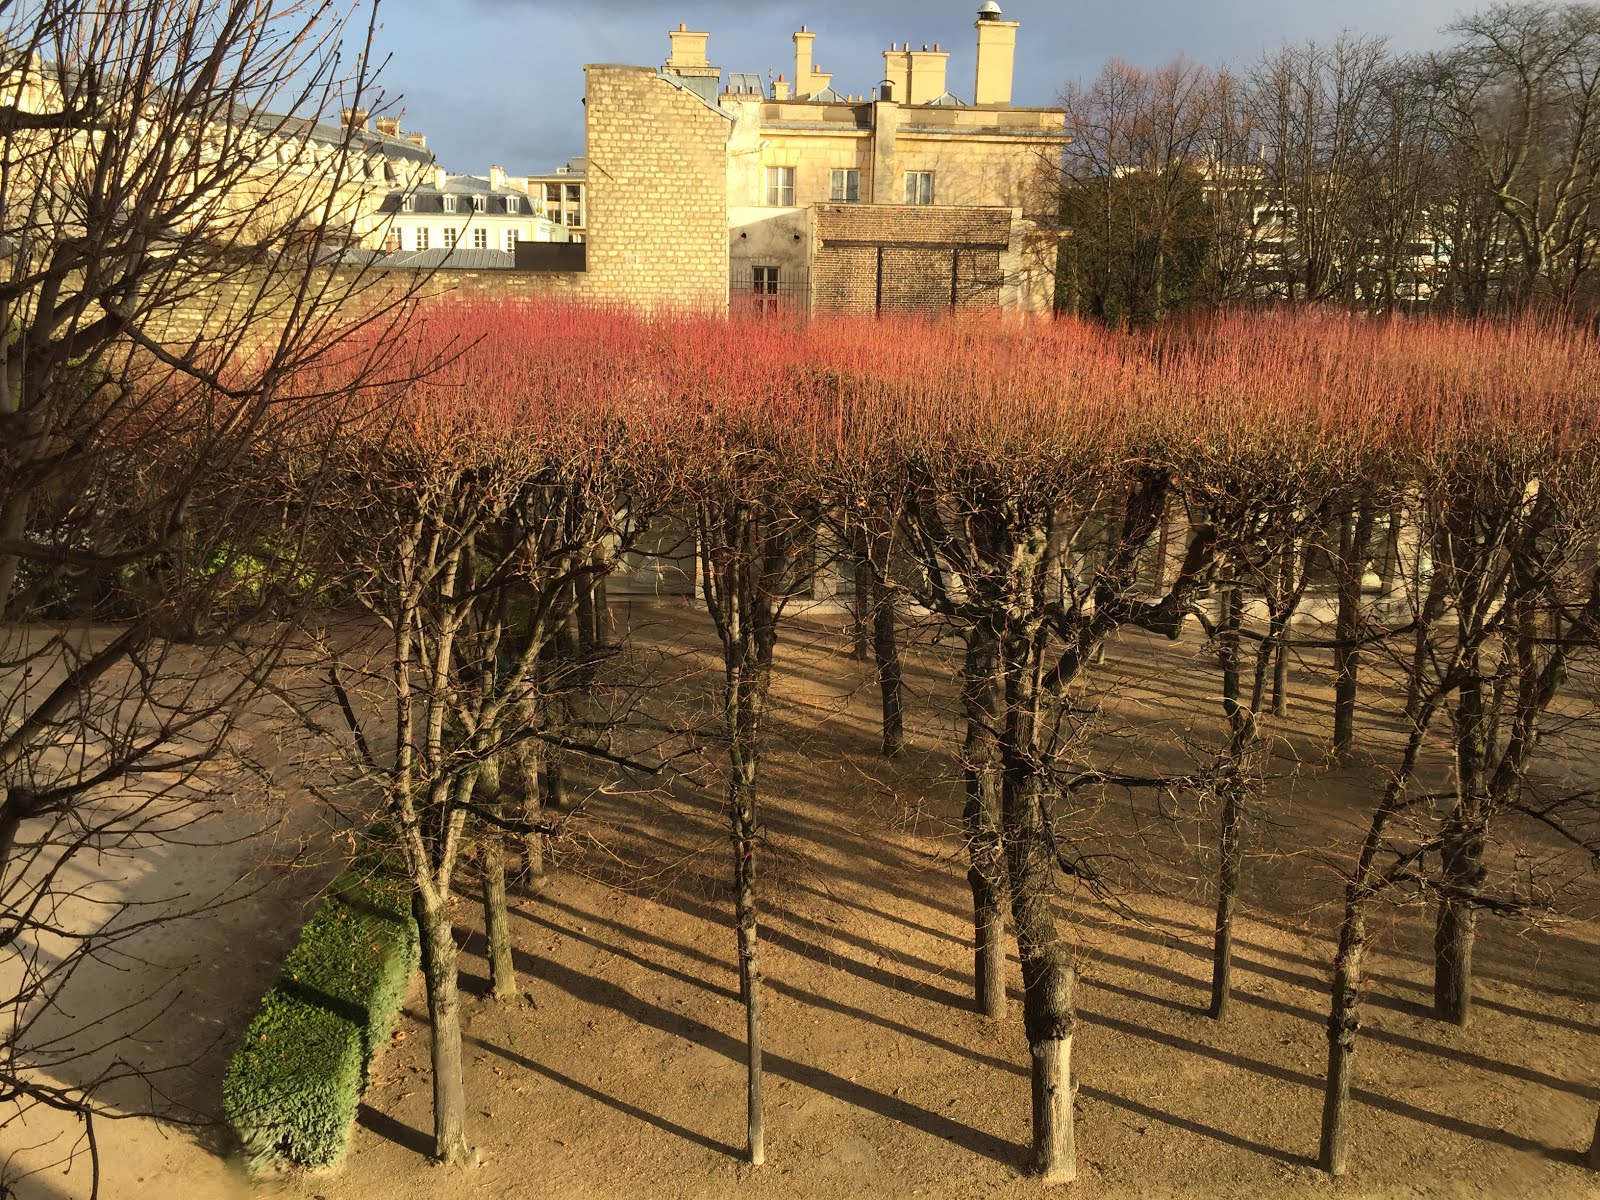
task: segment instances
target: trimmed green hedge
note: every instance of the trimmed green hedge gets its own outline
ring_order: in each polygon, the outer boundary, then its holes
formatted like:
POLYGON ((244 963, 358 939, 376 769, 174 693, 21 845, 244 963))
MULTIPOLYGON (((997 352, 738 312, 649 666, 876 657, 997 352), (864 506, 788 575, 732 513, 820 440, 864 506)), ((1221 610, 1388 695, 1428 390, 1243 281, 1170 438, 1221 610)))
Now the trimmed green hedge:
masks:
POLYGON ((222 1109, 254 1166, 285 1162, 311 1167, 332 1166, 343 1158, 373 1053, 390 1037, 418 959, 419 943, 406 882, 384 863, 361 858, 336 879, 284 963, 283 972, 262 1003, 223 1079, 222 1109))

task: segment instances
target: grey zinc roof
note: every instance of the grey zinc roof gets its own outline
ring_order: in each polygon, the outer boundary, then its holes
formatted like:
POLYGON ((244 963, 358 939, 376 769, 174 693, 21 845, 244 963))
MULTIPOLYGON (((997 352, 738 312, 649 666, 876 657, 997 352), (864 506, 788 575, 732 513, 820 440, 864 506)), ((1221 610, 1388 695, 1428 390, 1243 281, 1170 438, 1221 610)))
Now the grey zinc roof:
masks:
POLYGON ((390 253, 371 252, 370 265, 380 269, 429 269, 512 270, 516 264, 514 252, 457 247, 452 249, 437 248, 421 251, 402 251, 390 253))
MULTIPOLYGON (((448 180, 443 191, 430 184, 421 184, 410 190, 397 189, 388 193, 379 208, 380 212, 393 213, 402 211, 402 199, 408 195, 412 198, 412 213, 444 213, 444 196, 483 196, 487 199, 483 215, 506 215, 512 211, 507 208, 508 201, 518 202, 513 215, 524 216, 535 215, 535 204, 526 194, 510 188, 492 189, 487 181, 476 177, 458 177, 448 180)), ((469 206, 459 211, 462 216, 472 211, 469 206)))

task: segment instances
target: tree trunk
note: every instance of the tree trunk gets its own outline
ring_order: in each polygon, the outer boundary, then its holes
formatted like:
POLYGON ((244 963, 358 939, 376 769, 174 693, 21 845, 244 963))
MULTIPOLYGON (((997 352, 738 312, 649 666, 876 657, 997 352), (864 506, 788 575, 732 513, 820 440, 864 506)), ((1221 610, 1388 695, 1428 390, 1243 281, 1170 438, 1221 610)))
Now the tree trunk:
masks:
POLYGON ((873 571, 868 552, 865 530, 862 526, 856 525, 852 541, 854 592, 852 611, 853 621, 853 653, 858 661, 867 662, 872 653, 872 627, 873 571))
POLYGON ((969 636, 963 675, 963 701, 968 720, 963 758, 966 798, 963 816, 969 856, 967 876, 973 899, 974 956, 974 986, 978 1011, 995 1020, 1004 1016, 1007 1005, 1005 971, 1004 915, 1006 871, 1001 834, 1000 768, 996 735, 996 658, 993 635, 976 628, 969 636))
MULTIPOLYGON (((487 959, 490 978, 490 998, 505 1003, 518 997, 507 906, 505 855, 505 831, 486 821, 480 841, 483 902, 487 959)), ((501 774, 497 762, 491 757, 480 767, 479 782, 483 808, 492 817, 501 817, 503 813, 501 774)))
POLYGON ((1362 506, 1359 510, 1342 515, 1340 523, 1339 553, 1336 565, 1337 606, 1334 655, 1335 687, 1332 747, 1335 758, 1346 759, 1353 747, 1355 717, 1359 682, 1362 584, 1373 516, 1370 507, 1362 506))
MULTIPOLYGON (((546 752, 542 743, 535 741, 525 745, 519 753, 517 773, 513 785, 517 799, 517 816, 523 822, 533 824, 540 821, 543 810, 541 799, 546 752)), ((522 862, 521 886, 532 895, 545 887, 545 834, 530 830, 520 835, 522 862)))
POLYGON ((747 1036, 747 1157, 752 1166, 764 1164, 764 1128, 763 1075, 761 1045, 761 986, 755 885, 756 877, 753 804, 748 808, 736 798, 734 820, 734 841, 736 861, 736 919, 741 988, 746 1010, 747 1036))
POLYGON ((431 906, 424 902, 417 906, 423 950, 423 963, 431 1029, 431 1062, 433 1074, 435 1158, 448 1165, 466 1165, 472 1154, 466 1142, 462 1044, 458 982, 458 952, 448 911, 443 903, 431 906))
POLYGON ((603 649, 611 644, 614 630, 611 618, 606 574, 595 575, 592 586, 593 617, 595 647, 603 649))
POLYGON ((1590 1169, 1600 1172, 1600 1113, 1597 1113, 1596 1128, 1589 1149, 1587 1158, 1590 1169))
MULTIPOLYGON (((1289 649, 1289 619, 1286 617, 1273 653, 1273 676, 1271 700, 1272 716, 1280 718, 1287 716, 1288 704, 1289 649)), ((1295 572, 1300 551, 1292 545, 1281 558, 1278 571, 1278 593, 1281 603, 1286 603, 1296 590, 1295 572)))
POLYGON ((1464 831, 1449 832, 1443 852, 1443 885, 1437 914, 1434 947, 1434 1008, 1436 1017, 1463 1027, 1469 1023, 1472 1005, 1472 960, 1478 912, 1469 899, 1484 876, 1482 840, 1464 831))
POLYGON ((1068 1183, 1076 1177, 1071 1066, 1071 1045, 1075 1024, 1075 973, 1067 949, 1058 936, 1053 905, 1056 864, 1048 828, 1037 758, 1037 651, 1031 642, 1019 640, 1007 653, 1005 684, 1005 718, 1001 740, 1003 829, 1012 907, 1024 983, 1024 1023, 1032 1058, 1033 1169, 1047 1183, 1068 1183))
POLYGON ((1365 935, 1365 911, 1352 886, 1347 891, 1346 907, 1332 982, 1330 1010, 1327 1027, 1329 1050, 1319 1163, 1324 1170, 1336 1177, 1346 1173, 1348 1161, 1348 1125, 1352 1061, 1359 1025, 1359 997, 1361 989, 1365 935))
POLYGON ((1258 657, 1250 710, 1240 704, 1240 631, 1243 607, 1240 589, 1236 586, 1223 591, 1218 656, 1222 670, 1222 694, 1224 713, 1229 725, 1229 742, 1220 782, 1222 805, 1219 833, 1219 865, 1214 936, 1212 994, 1209 1016, 1220 1021, 1227 1015, 1231 997, 1232 932, 1242 865, 1242 841, 1245 811, 1244 761, 1253 739, 1254 707, 1259 701, 1261 664, 1258 657))
POLYGON ((873 649, 880 684, 882 719, 882 754, 893 758, 903 752, 905 741, 903 707, 902 671, 897 636, 897 613, 894 593, 875 580, 873 584, 873 649))
POLYGON ((593 584, 590 578, 583 576, 574 581, 576 621, 577 627, 577 648, 580 659, 588 659, 596 650, 599 640, 597 635, 595 602, 593 584))
POLYGON ((1241 780, 1233 777, 1225 785, 1219 841, 1219 875, 1214 937, 1212 993, 1209 1015, 1219 1021, 1227 1016, 1231 999, 1231 966, 1233 925, 1243 858, 1242 847, 1244 812, 1241 780))

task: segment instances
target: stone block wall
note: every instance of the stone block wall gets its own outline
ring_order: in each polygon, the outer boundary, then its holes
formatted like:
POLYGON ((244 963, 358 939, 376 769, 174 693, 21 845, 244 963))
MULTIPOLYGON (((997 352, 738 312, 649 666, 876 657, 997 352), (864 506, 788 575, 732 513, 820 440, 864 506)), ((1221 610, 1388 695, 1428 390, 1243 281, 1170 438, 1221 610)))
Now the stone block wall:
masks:
POLYGON ((588 174, 588 288, 591 298, 639 305, 651 309, 668 307, 725 313, 727 308, 729 273, 727 173, 727 150, 733 118, 652 68, 623 66, 585 67, 588 174))

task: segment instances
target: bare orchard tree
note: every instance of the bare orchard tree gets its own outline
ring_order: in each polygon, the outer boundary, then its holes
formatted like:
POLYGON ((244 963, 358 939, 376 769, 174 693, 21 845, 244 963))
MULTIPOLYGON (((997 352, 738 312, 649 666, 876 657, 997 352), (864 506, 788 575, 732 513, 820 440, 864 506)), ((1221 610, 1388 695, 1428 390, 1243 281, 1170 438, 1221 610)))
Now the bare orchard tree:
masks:
MULTIPOLYGON (((392 322, 399 309, 367 296, 360 273, 334 276, 315 264, 325 248, 346 243, 362 153, 351 131, 317 123, 343 105, 376 105, 366 58, 373 13, 242 0, 209 5, 47 0, 0 4, 0 913, 0 1125, 41 1103, 83 1120, 90 1145, 100 1077, 74 1072, 61 1042, 45 1042, 45 1016, 72 975, 157 916, 123 905, 107 862, 139 863, 213 803, 207 776, 235 716, 273 665, 284 636, 259 618, 281 616, 307 585, 305 527, 281 482, 294 432, 324 400, 293 382, 298 369, 326 358, 357 319, 392 322)), ((354 363, 344 382, 359 388, 364 364, 354 363)))

